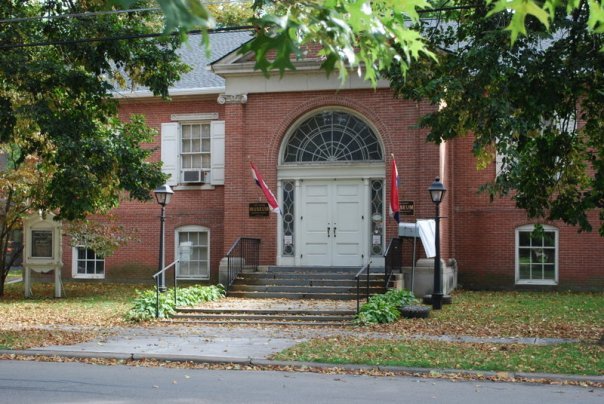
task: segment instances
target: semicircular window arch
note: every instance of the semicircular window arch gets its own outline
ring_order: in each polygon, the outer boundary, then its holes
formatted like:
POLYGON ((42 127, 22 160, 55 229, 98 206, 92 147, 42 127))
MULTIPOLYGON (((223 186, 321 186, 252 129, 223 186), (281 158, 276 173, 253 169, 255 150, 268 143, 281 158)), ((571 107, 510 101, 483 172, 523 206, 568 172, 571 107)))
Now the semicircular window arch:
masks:
POLYGON ((310 116, 299 123, 291 135, 285 148, 283 163, 310 162, 372 161, 383 161, 382 147, 373 129, 358 117, 345 111, 327 110, 310 116))

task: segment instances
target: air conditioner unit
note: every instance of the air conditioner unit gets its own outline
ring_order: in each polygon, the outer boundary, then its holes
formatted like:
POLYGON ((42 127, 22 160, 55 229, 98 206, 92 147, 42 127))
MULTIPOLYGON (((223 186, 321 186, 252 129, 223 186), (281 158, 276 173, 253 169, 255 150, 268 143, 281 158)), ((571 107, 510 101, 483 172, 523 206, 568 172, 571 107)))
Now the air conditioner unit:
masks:
POLYGON ((200 184, 206 183, 209 177, 209 172, 198 169, 193 170, 182 170, 182 183, 187 183, 185 184, 192 183, 200 184))

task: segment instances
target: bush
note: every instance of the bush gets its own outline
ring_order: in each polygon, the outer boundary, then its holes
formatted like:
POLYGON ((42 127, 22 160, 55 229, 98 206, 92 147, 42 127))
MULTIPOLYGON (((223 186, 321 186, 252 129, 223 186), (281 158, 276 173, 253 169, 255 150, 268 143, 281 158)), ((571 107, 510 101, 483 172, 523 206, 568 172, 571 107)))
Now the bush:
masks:
POLYGON ((414 304, 416 300, 412 292, 408 290, 390 290, 383 294, 371 296, 368 302, 361 306, 357 319, 359 323, 364 324, 389 323, 396 321, 400 318, 400 314, 399 307, 414 304))
MULTIPOLYGON (((159 318, 166 318, 174 314, 177 306, 189 306, 206 301, 215 301, 225 296, 225 290, 221 284, 216 286, 193 286, 185 288, 178 288, 177 293, 176 306, 174 303, 174 289, 169 289, 163 293, 159 293, 159 318)), ((157 303, 156 288, 152 288, 154 289, 141 291, 137 290, 132 309, 126 314, 126 320, 135 322, 146 321, 154 319, 156 315, 156 307, 157 303)))

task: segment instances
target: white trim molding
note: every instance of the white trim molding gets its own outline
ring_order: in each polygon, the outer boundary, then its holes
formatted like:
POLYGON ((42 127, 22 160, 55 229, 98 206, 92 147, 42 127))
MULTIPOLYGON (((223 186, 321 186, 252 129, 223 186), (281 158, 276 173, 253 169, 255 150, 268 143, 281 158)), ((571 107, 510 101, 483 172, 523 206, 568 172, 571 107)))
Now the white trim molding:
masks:
POLYGON ((553 226, 547 225, 542 225, 544 234, 541 238, 540 244, 534 245, 532 235, 530 235, 529 244, 523 244, 521 247, 520 233, 529 233, 533 231, 536 225, 530 224, 517 227, 515 230, 515 285, 548 285, 553 286, 558 284, 559 276, 559 229, 553 226), (527 265, 531 275, 529 279, 521 278, 521 264, 527 265), (553 279, 545 279, 545 267, 553 265, 554 275, 553 279), (548 233, 553 233, 554 237, 553 244, 546 245, 545 236, 548 233), (538 270, 541 264, 541 279, 532 276, 532 272, 534 268, 538 270), (544 260, 551 259, 551 254, 546 253, 548 250, 553 252, 553 263, 544 260), (543 261, 532 261, 535 254, 539 260, 539 257, 543 257, 543 261), (528 252, 529 256, 522 257, 521 248, 525 254, 528 252), (527 259, 528 258, 528 262, 520 262, 527 259))
POLYGON ((178 114, 171 114, 170 119, 173 121, 199 121, 216 120, 219 118, 219 114, 217 112, 213 113, 200 113, 178 114))
POLYGON ((220 94, 217 99, 218 104, 246 104, 247 102, 247 94, 220 94))

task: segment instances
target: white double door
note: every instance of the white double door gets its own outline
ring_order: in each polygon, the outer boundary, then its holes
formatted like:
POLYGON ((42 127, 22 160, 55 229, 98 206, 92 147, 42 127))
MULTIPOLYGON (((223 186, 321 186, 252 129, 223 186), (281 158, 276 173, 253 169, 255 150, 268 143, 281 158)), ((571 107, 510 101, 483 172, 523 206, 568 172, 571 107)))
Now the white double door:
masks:
POLYGON ((301 265, 334 266, 358 266, 363 265, 368 252, 366 239, 368 223, 367 216, 369 196, 369 192, 362 179, 332 179, 330 180, 304 180, 301 187, 301 205, 297 216, 300 232, 301 249, 299 258, 301 265))

